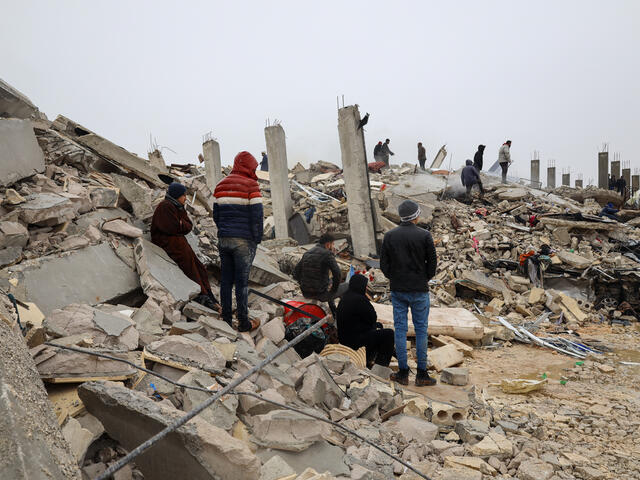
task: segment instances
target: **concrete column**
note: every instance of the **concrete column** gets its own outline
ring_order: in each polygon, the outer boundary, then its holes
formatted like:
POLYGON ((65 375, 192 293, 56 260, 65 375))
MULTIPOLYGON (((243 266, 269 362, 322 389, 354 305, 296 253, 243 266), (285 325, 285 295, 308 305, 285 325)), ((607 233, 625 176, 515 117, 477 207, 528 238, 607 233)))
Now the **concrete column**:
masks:
POLYGON ((570 173, 563 173, 562 176, 562 185, 565 186, 570 186, 570 173))
POLYGON ((205 167, 205 174, 206 182, 212 193, 217 184, 222 178, 221 166, 220 147, 218 142, 212 139, 204 142, 203 145, 203 152, 205 167))
POLYGON ((608 152, 599 152, 598 157, 598 187, 604 189, 608 189, 608 172, 609 167, 608 152))
POLYGON ((611 176, 615 177, 615 179, 616 179, 620 178, 621 174, 621 162, 618 160, 612 160, 611 163, 610 167, 611 171, 611 176))
POLYGON ((631 181, 631 169, 629 168, 623 168, 622 171, 622 176, 625 180, 628 191, 630 191, 632 186, 631 181))
POLYGON ((279 125, 265 127, 265 136, 267 151, 269 162, 269 176, 270 180, 272 209, 275 227, 275 234, 276 238, 289 238, 289 227, 288 223, 292 213, 292 205, 288 175, 288 166, 286 148, 286 141, 284 129, 279 125))
POLYGON ((149 162, 152 166, 156 168, 162 172, 166 172, 167 168, 161 152, 160 150, 156 149, 153 151, 148 153, 149 162))
POLYGON ((576 179, 575 182, 575 188, 583 188, 583 180, 581 179, 576 179))
POLYGON ((368 256, 377 254, 374 221, 368 176, 368 169, 365 148, 363 131, 357 127, 361 119, 359 111, 357 106, 349 106, 338 109, 338 125, 342 162, 344 171, 345 187, 348 200, 348 214, 353 250, 356 257, 368 256))
POLYGON ((556 167, 548 167, 547 172, 547 188, 552 189, 556 188, 556 167))
POLYGON ((631 186, 632 194, 633 194, 640 189, 640 175, 635 174, 637 175, 632 175, 631 180, 631 186))
POLYGON ((531 182, 531 186, 534 188, 540 188, 541 184, 540 183, 540 159, 531 159, 531 174, 530 178, 531 182))

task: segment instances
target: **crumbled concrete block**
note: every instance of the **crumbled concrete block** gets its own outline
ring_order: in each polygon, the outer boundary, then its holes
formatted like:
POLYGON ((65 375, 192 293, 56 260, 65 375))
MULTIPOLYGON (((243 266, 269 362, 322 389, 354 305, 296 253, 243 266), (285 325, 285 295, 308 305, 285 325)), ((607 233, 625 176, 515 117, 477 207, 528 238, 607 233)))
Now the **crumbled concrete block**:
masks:
POLYGON ((43 151, 39 146, 30 121, 26 120, 0 118, 0 186, 11 185, 20 180, 38 173, 44 172, 45 168, 43 151))
POLYGON ((473 420, 463 420, 456 423, 454 430, 463 442, 468 443, 472 445, 482 440, 489 432, 489 424, 484 422, 473 420))
POLYGON ((27 228, 18 222, 2 221, 0 224, 0 248, 13 247, 25 247, 29 239, 29 234, 27 228))
POLYGON ((276 455, 272 457, 262 465, 260 475, 260 480, 278 480, 284 477, 288 477, 296 473, 280 456, 276 455))
POLYGON ((202 344, 181 336, 173 335, 163 338, 148 345, 145 350, 150 353, 159 357, 174 361, 184 365, 198 368, 211 373, 218 373, 222 372, 225 366, 226 362, 222 354, 211 344, 202 344))
POLYGON ((450 367, 442 370, 440 381, 447 384, 460 386, 464 386, 468 384, 469 380, 469 370, 466 368, 456 368, 450 367))
POLYGON ((310 405, 325 405, 329 408, 335 408, 339 406, 344 395, 321 364, 317 362, 308 367, 304 373, 302 379, 302 385, 298 393, 301 399, 310 405))
MULTIPOLYGON (((38 479, 51 478, 71 480, 80 480, 81 474, 69 447, 63 436, 34 363, 21 337, 4 322, 0 320, 0 407, 0 429, 2 440, 2 455, 0 455, 0 476, 9 479, 38 479)), ((0 302, 0 313, 3 308, 0 302)))
POLYGON ((92 205, 95 208, 113 208, 117 207, 119 196, 119 189, 115 188, 98 186, 89 186, 89 194, 92 205))
POLYGON ((439 372, 446 368, 462 363, 464 359, 464 354, 457 349, 454 345, 451 344, 428 351, 428 363, 439 372))
MULTIPOLYGON (((137 372, 135 368, 118 361, 110 360, 88 355, 41 345, 31 351, 37 366, 38 371, 42 379, 98 378, 131 377, 137 372), (37 349, 42 349, 36 352, 32 352, 37 349)), ((122 358, 128 359, 126 355, 109 351, 109 355, 122 358)), ((70 342, 74 344, 78 342, 70 342)))
POLYGON ((120 193, 120 196, 128 201, 134 214, 139 219, 145 219, 153 216, 153 207, 152 203, 153 197, 153 191, 139 182, 127 177, 121 175, 113 174, 111 176, 120 193))
POLYGON ((392 417, 387 421, 383 423, 381 429, 396 435, 401 435, 407 442, 416 441, 426 444, 436 439, 439 430, 437 426, 431 422, 408 415, 400 414, 392 417))
MULTIPOLYGON (((237 480, 259 480, 260 462, 245 443, 232 437, 224 430, 214 426, 202 418, 196 417, 188 423, 179 428, 164 441, 159 443, 136 458, 136 464, 146 478, 152 478, 158 480, 172 480, 178 478, 191 478, 237 480)), ((139 393, 128 389, 121 385, 109 382, 86 382, 80 386, 78 393, 88 411, 101 421, 110 435, 130 451, 159 431, 183 416, 184 412, 161 405, 139 393)))
POLYGON ((554 472, 553 466, 538 459, 530 459, 522 462, 518 468, 517 473, 519 479, 524 480, 548 480, 553 476, 554 472))
POLYGON ((64 196, 52 193, 38 193, 27 196, 27 202, 18 206, 19 217, 22 222, 26 224, 31 224, 44 227, 49 226, 55 226, 74 219, 77 215, 77 211, 72 202, 64 196))
POLYGON ((62 309, 56 309, 43 320, 43 326, 47 334, 56 338, 82 334, 85 339, 89 339, 94 346, 99 347, 133 350, 137 349, 139 336, 134 323, 123 315, 116 313, 109 314, 86 305, 78 304, 71 304, 62 309))
POLYGON ((57 248, 62 251, 68 251, 77 250, 89 246, 90 241, 86 237, 80 236, 70 236, 63 241, 57 245, 57 248))
POLYGON ((295 479, 308 478, 313 478, 316 480, 333 480, 334 476, 342 478, 346 477, 348 478, 350 470, 345 461, 345 451, 338 446, 332 445, 323 439, 314 443, 308 448, 303 451, 299 452, 280 450, 259 450, 257 454, 263 461, 263 462, 276 455, 280 457, 297 472, 303 472, 309 468, 328 473, 325 477, 306 477, 302 474, 295 479))
MULTIPOLYGON (((234 395, 227 395, 202 412, 200 417, 212 424, 229 432, 237 420, 236 412, 238 405, 238 397, 234 395)), ((220 388, 215 380, 208 373, 201 370, 194 370, 184 375, 179 381, 182 384, 208 388, 214 385, 218 388, 220 388)), ((204 392, 191 389, 182 389, 183 409, 188 412, 211 396, 204 392)))
POLYGON ((144 304, 133 314, 132 319, 136 325, 136 329, 140 332, 155 335, 161 335, 163 332, 162 325, 164 314, 162 310, 156 302, 148 297, 144 304))
POLYGON ((0 279, 17 278, 17 284, 11 287, 11 292, 24 301, 36 303, 42 312, 47 315, 57 308, 62 308, 73 303, 93 304, 108 301, 131 292, 140 286, 138 275, 117 256, 108 244, 104 243, 56 256, 44 257, 33 263, 22 263, 9 269, 0 270, 0 279), (41 286, 47 284, 47 289, 41 286))
POLYGON ((143 231, 140 229, 126 222, 121 219, 116 219, 104 223, 102 226, 102 230, 107 232, 116 233, 128 237, 133 238, 137 238, 143 236, 143 231))
POLYGON ((276 344, 277 344, 283 340, 285 336, 285 329, 284 324, 281 318, 274 318, 274 319, 266 323, 262 326, 260 330, 263 336, 267 337, 276 344))
POLYGON ((253 432, 253 440, 258 444, 266 448, 299 452, 308 448, 315 442, 330 434, 330 428, 327 424, 293 411, 287 410, 274 410, 264 414, 251 417, 253 432))
POLYGON ((23 257, 23 251, 22 247, 8 247, 0 250, 0 268, 12 265, 20 261, 23 257))
POLYGON ((83 428, 79 421, 74 418, 69 417, 62 428, 62 433, 70 447, 76 461, 81 464, 85 456, 87 450, 93 439, 93 434, 88 430, 83 428))

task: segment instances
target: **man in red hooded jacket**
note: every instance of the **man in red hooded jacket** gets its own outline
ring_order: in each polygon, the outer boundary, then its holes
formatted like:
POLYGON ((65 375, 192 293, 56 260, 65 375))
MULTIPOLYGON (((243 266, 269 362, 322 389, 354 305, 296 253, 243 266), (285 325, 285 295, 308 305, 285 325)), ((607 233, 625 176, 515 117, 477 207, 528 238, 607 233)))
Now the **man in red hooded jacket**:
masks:
POLYGON ((240 332, 254 330, 260 324, 248 318, 248 281, 250 269, 256 253, 257 244, 262 240, 263 230, 263 210, 262 199, 255 171, 259 163, 249 152, 243 151, 236 155, 231 173, 217 184, 214 193, 213 217, 218 229, 218 246, 221 263, 221 283, 220 292, 223 320, 230 324, 232 323, 232 289, 235 284, 238 326, 240 332))

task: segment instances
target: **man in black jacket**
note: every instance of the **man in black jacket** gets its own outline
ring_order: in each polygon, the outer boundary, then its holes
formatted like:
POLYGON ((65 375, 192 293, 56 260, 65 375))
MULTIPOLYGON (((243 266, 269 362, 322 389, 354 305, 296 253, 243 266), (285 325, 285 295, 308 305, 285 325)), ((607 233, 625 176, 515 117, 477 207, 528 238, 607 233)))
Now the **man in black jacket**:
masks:
POLYGON ((408 311, 410 307, 415 331, 418 369, 415 381, 416 386, 434 385, 436 381, 427 374, 427 329, 430 304, 428 282, 435 274, 437 261, 434 243, 430 233, 416 225, 420 214, 419 206, 411 200, 406 200, 397 208, 402 224, 384 235, 380 261, 381 270, 390 281, 391 299, 394 313, 395 345, 399 368, 398 372, 392 374, 391 379, 403 385, 408 385, 409 370, 407 362, 406 339, 408 328, 408 311))
POLYGON ((387 165, 385 166, 389 166, 389 155, 393 156, 394 152, 391 151, 389 147, 390 139, 387 138, 382 146, 380 151, 381 161, 382 161, 387 165))
POLYGON ((476 168, 479 173, 482 170, 483 166, 483 155, 485 147, 485 145, 479 145, 478 148, 477 152, 475 153, 474 158, 473 164, 476 168))
POLYGON ((462 185, 466 187, 466 197, 469 201, 471 198, 471 191, 473 186, 477 184, 479 186, 480 194, 481 198, 484 193, 483 186, 478 171, 470 159, 466 160, 466 161, 466 166, 462 169, 461 174, 461 181, 462 185))
POLYGON ((342 298, 337 308, 337 321, 338 335, 340 343, 356 350, 364 346, 366 349, 367 363, 368 367, 375 363, 387 367, 390 363, 394 347, 394 332, 390 329, 383 329, 381 325, 377 323, 377 314, 372 304, 366 296, 366 289, 368 280, 364 275, 357 274, 352 276, 349 282, 349 288, 342 298))
POLYGON ((325 233, 319 239, 317 245, 305 253, 294 269, 293 277, 299 282, 303 297, 327 302, 335 318, 336 310, 334 299, 343 295, 349 286, 346 282, 341 285, 341 271, 336 261, 333 251, 334 237, 329 233, 325 233), (328 274, 331 273, 331 282, 328 274))

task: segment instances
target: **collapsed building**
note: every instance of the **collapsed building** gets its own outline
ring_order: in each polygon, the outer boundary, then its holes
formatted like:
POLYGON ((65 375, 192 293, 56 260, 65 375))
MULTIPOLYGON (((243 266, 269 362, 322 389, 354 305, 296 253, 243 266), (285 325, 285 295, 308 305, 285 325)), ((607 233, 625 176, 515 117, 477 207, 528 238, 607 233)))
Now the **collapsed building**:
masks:
MULTIPOLYGON (((375 255, 384 233, 398 225, 397 205, 409 197, 421 206, 419 225, 432 230, 439 258, 438 273, 431 283, 429 368, 440 379, 437 387, 402 387, 389 381, 390 368, 366 367, 362 353, 335 344, 304 358, 290 348, 113 474, 117 480, 176 478, 290 480, 414 478, 471 479, 635 479, 640 468, 640 400, 634 392, 639 358, 614 353, 637 349, 640 302, 640 210, 621 210, 619 223, 596 215, 606 203, 619 200, 614 192, 596 188, 541 190, 517 182, 504 185, 483 173, 484 198, 466 201, 457 174, 441 170, 419 171, 412 163, 369 173, 357 106, 338 111, 343 168, 325 161, 288 168, 284 131, 280 125, 265 128, 271 172, 257 172, 265 202, 265 232, 250 274, 251 289, 276 301, 300 298, 299 288, 289 274, 322 231, 338 235, 338 262, 345 276, 352 270, 369 272, 369 292, 381 323, 394 327, 388 285, 375 255)), ((204 165, 166 165, 157 149, 144 160, 63 115, 50 122, 22 93, 0 81, 0 284, 1 470, 6 478, 97 478, 140 445, 248 373, 286 346, 283 305, 256 294, 250 296, 250 315, 262 324, 254 333, 237 333, 213 311, 192 301, 200 290, 149 237, 149 221, 169 182, 176 179, 188 188, 187 210, 195 225, 188 241, 210 272, 212 285, 218 285, 220 264, 210 191, 224 173, 216 140, 208 138, 203 146, 204 165)))

